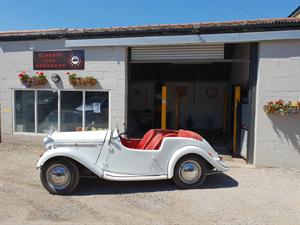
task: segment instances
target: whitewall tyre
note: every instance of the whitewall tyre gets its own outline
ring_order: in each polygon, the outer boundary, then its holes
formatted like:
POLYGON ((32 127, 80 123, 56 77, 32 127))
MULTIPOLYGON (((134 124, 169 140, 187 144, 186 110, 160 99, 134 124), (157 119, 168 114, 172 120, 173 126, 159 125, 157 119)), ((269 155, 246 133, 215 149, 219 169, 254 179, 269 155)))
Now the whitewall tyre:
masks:
POLYGON ((43 185, 45 189, 49 191, 49 193, 63 195, 68 194, 75 190, 78 184, 79 180, 79 172, 77 166, 70 160, 63 158, 59 158, 61 159, 55 159, 45 163, 41 168, 40 173, 40 178, 43 185))
POLYGON ((206 171, 207 166, 206 161, 201 158, 194 155, 190 155, 192 156, 186 156, 180 159, 175 165, 173 179, 177 186, 184 189, 195 188, 196 188, 202 185, 206 178, 206 171))

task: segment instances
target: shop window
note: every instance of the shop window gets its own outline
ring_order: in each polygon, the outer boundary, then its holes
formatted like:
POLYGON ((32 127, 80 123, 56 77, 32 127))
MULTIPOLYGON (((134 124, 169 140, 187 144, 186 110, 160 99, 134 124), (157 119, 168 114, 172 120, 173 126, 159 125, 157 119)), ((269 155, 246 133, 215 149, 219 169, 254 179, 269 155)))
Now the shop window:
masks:
MULTIPOLYGON (((107 129, 108 127, 108 112, 109 108, 108 97, 108 93, 106 92, 86 92, 85 95, 85 109, 84 107, 85 115, 85 130, 96 130, 107 129)), ((81 106, 81 110, 83 110, 82 108, 81 106)))
POLYGON ((109 107, 108 92, 80 91, 66 91, 44 90, 37 90, 33 91, 25 90, 15 90, 15 118, 14 125, 15 123, 14 132, 48 133, 54 131, 71 131, 94 130, 108 129, 109 107))
POLYGON ((35 132, 35 95, 34 91, 15 91, 15 101, 14 105, 15 119, 15 131, 18 132, 35 132))
POLYGON ((80 91, 62 91, 61 94, 61 109, 60 116, 61 120, 60 125, 60 131, 81 131, 82 129, 82 111, 79 110, 82 103, 83 97, 83 93, 80 91))
POLYGON ((38 129, 38 133, 48 133, 52 131, 58 130, 58 93, 55 91, 37 91, 37 113, 38 129))

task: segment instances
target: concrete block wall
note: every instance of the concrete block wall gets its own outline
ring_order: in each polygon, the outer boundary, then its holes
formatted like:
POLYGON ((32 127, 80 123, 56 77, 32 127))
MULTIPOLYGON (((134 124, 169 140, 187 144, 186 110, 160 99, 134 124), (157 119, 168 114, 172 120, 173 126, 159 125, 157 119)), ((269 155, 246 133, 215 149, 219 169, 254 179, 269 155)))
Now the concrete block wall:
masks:
POLYGON ((257 96, 256 120, 255 155, 254 162, 256 166, 286 167, 289 168, 300 168, 300 115, 289 116, 267 115, 262 107, 270 101, 275 101, 281 99, 285 101, 300 101, 300 41, 279 41, 261 42, 259 45, 259 58, 257 96))
MULTIPOLYGON (((110 125, 112 126, 118 117, 120 125, 125 122, 125 109, 126 91, 125 87, 126 69, 126 59, 127 55, 125 47, 96 47, 94 48, 79 48, 85 50, 85 70, 72 71, 81 76, 94 76, 98 81, 97 85, 93 87, 74 87, 69 84, 68 78, 65 74, 66 70, 43 70, 49 82, 40 89, 81 90, 79 89, 105 90, 110 92, 110 125), (62 80, 56 84, 51 81, 51 75, 54 73, 59 74, 62 80)), ((0 92, 1 114, 1 123, 2 141, 7 142, 40 142, 43 136, 31 134, 27 135, 19 135, 13 134, 13 89, 32 89, 23 87, 17 75, 24 70, 33 75, 36 71, 33 71, 33 51, 70 50, 65 48, 65 40, 61 39, 59 40, 49 40, 10 42, 0 42, 0 92)))

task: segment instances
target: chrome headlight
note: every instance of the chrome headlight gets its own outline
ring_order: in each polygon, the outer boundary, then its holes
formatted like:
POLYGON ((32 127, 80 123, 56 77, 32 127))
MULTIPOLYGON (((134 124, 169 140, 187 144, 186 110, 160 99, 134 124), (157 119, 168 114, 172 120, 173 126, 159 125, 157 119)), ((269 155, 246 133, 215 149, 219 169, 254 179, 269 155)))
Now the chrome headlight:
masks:
POLYGON ((43 141, 44 145, 46 150, 50 150, 53 146, 54 145, 54 141, 51 137, 47 136, 49 137, 45 137, 43 141))

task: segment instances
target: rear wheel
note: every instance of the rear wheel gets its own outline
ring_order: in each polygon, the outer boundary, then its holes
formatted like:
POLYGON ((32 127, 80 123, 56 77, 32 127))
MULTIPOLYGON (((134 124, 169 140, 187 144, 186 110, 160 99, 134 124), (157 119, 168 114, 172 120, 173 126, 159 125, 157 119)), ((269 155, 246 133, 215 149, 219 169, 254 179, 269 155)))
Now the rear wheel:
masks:
POLYGON ((70 193, 77 187, 79 180, 79 172, 77 166, 71 161, 67 159, 56 159, 48 162, 43 165, 40 171, 40 178, 42 183, 46 190, 47 190, 52 194, 60 194, 62 195, 70 193))
POLYGON ((181 188, 196 188, 202 185, 205 180, 206 176, 206 163, 202 158, 193 155, 184 157, 177 162, 176 166, 175 166, 173 179, 176 184, 181 188))

